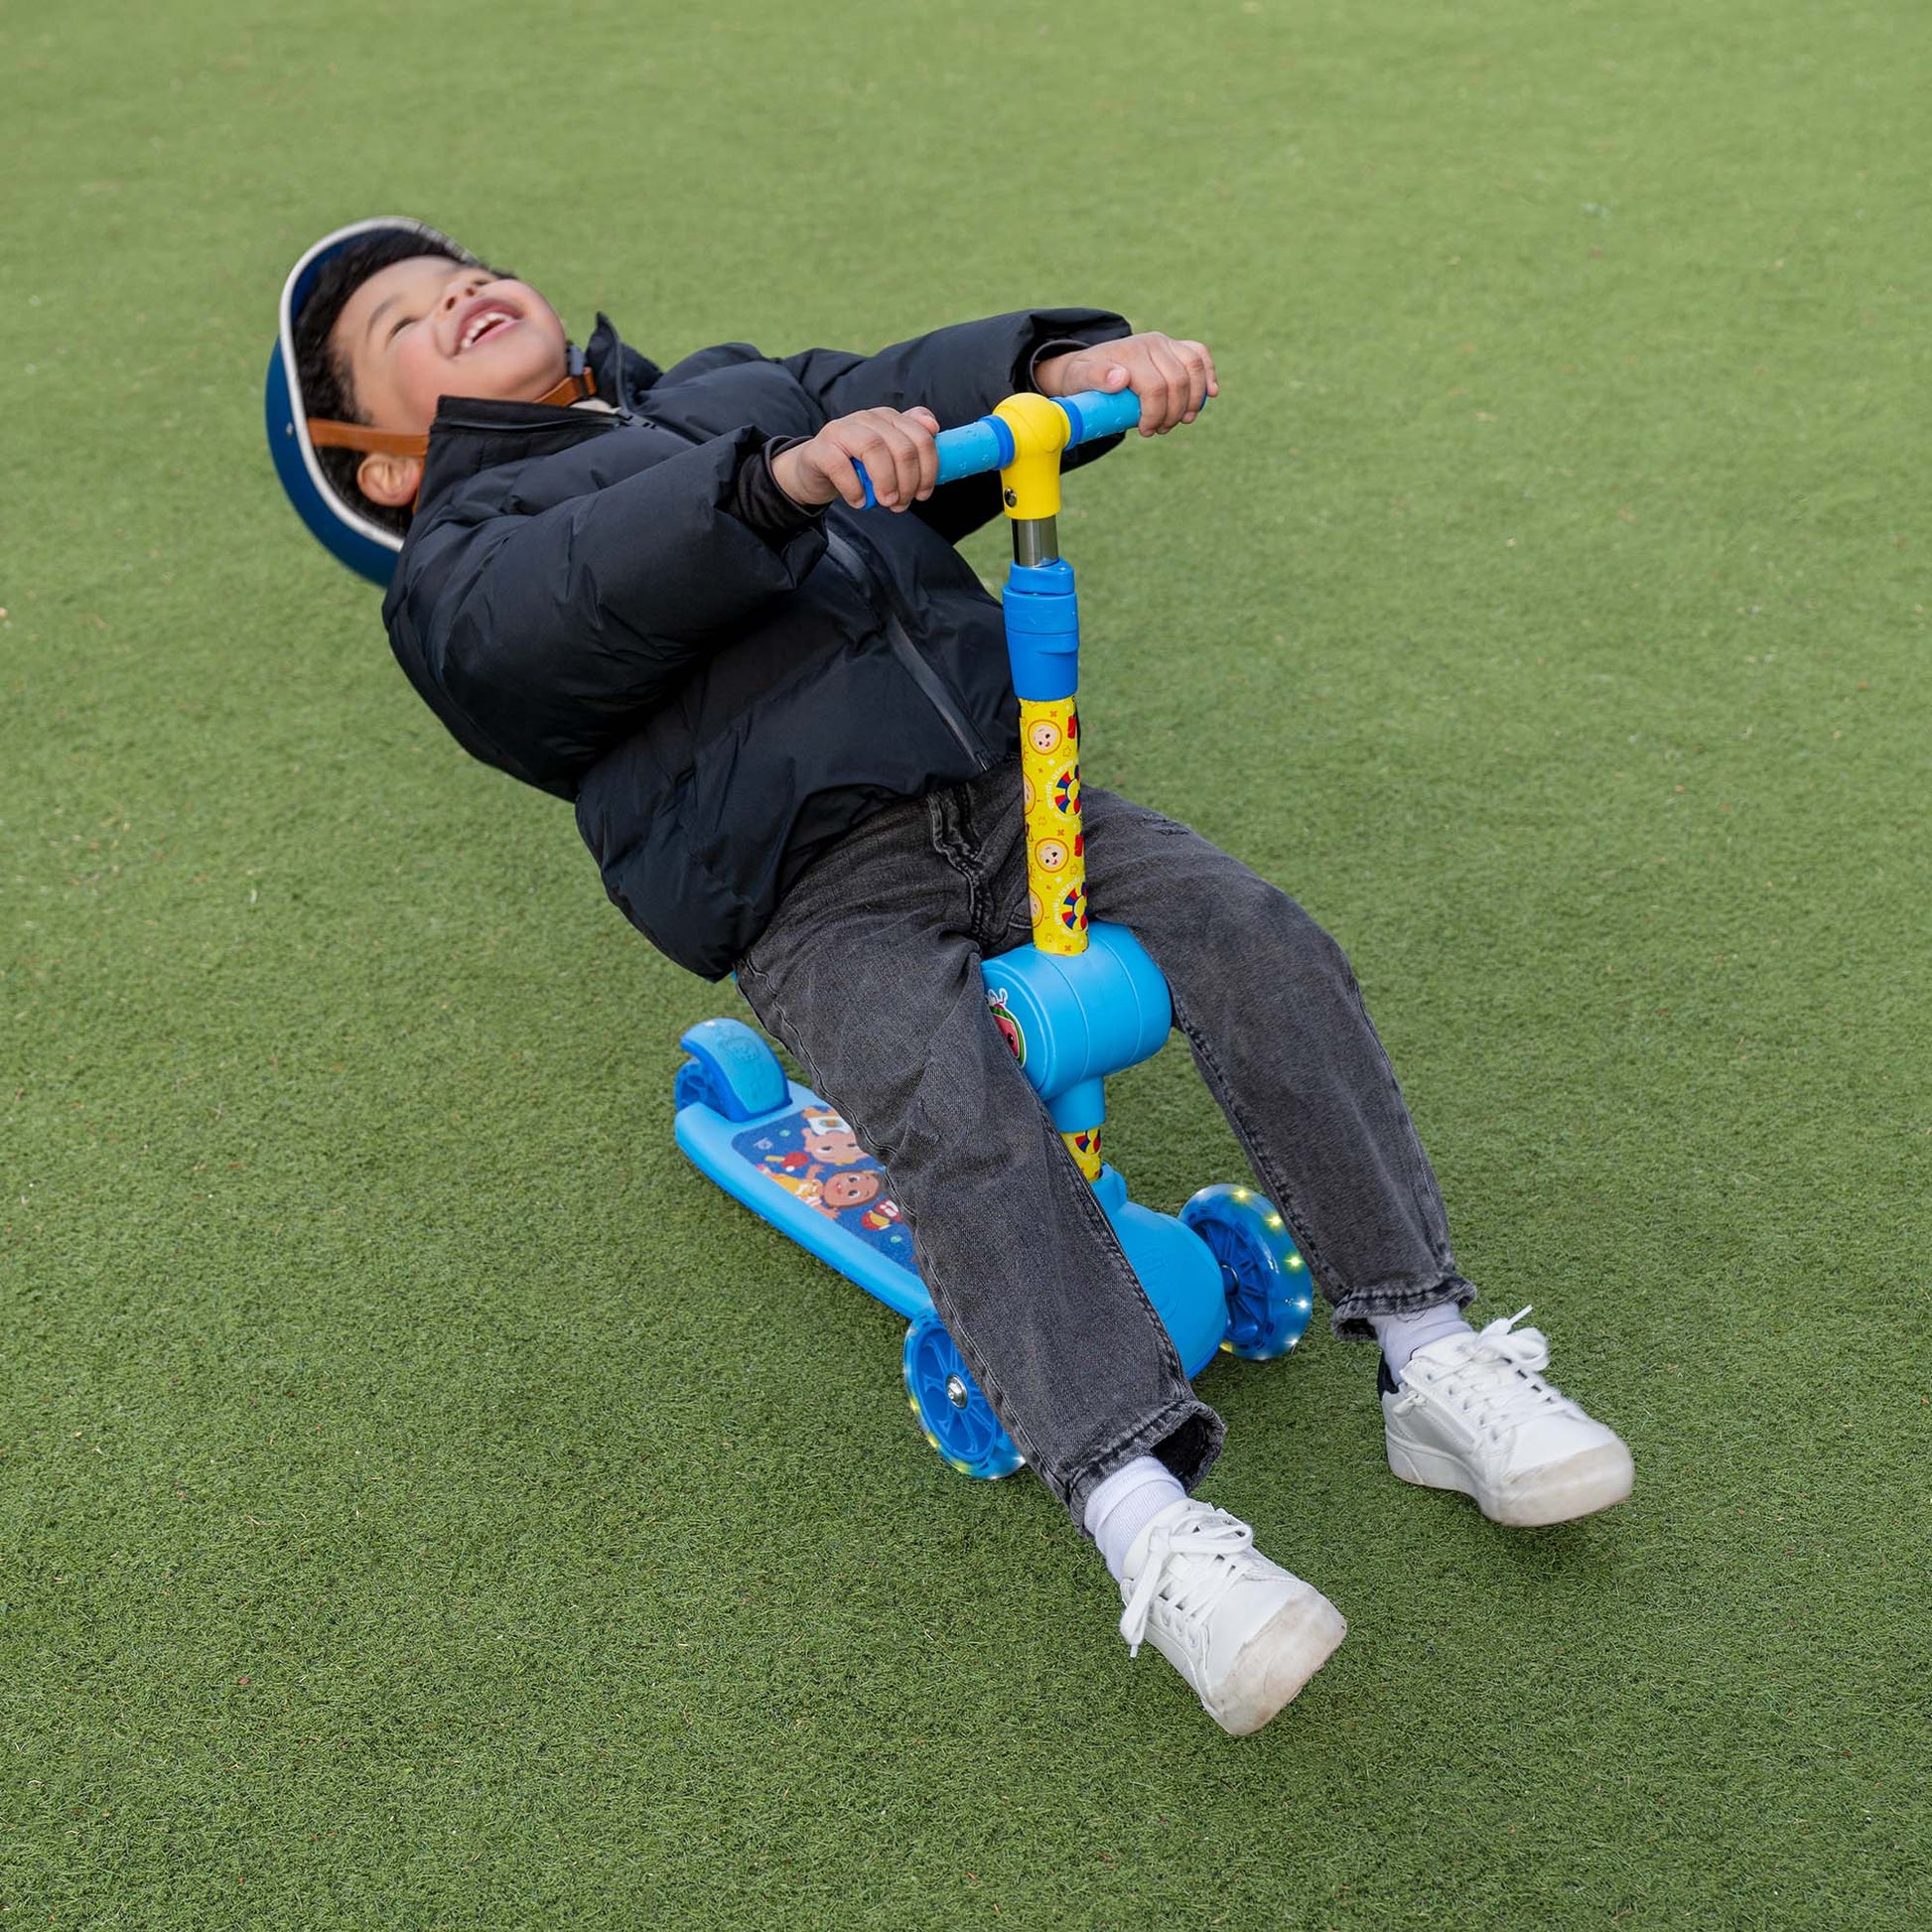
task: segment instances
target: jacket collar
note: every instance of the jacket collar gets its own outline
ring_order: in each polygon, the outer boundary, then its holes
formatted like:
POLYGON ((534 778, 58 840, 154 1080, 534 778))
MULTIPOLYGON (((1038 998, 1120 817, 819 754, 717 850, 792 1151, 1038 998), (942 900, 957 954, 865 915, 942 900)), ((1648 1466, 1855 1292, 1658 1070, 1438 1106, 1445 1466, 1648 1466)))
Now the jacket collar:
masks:
POLYGON ((621 413, 626 412, 636 399, 656 383, 662 372, 656 364, 622 343, 608 316, 601 312, 583 354, 597 381, 599 393, 621 413))
MULTIPOLYGON (((417 516, 448 488, 499 463, 553 453, 611 426, 613 419, 606 412, 532 402, 443 397, 432 424, 417 516)), ((659 367, 623 343, 608 317, 601 313, 585 349, 570 348, 571 369, 587 365, 596 380, 597 394, 622 417, 660 379, 659 367)))

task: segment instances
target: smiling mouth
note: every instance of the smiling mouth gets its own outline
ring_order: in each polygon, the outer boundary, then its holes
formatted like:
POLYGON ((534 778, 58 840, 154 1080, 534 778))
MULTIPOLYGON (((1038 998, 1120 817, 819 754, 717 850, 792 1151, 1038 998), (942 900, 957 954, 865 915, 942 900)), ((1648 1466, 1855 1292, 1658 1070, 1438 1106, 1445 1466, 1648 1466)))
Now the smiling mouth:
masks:
POLYGON ((505 308, 484 308, 470 320, 458 345, 459 355, 504 329, 513 325, 520 319, 505 308))

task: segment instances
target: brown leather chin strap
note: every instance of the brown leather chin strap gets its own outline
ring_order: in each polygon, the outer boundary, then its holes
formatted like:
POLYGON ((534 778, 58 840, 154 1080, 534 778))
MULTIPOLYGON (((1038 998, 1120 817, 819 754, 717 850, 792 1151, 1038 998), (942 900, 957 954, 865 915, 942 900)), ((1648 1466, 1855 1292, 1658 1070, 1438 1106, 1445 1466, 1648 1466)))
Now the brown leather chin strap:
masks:
MULTIPOLYGON (((311 444, 317 448, 340 448, 400 458, 421 458, 427 454, 429 435, 386 431, 359 424, 312 418, 306 419, 311 444)), ((590 369, 567 375, 534 401, 541 405, 564 406, 596 395, 596 383, 590 369)))

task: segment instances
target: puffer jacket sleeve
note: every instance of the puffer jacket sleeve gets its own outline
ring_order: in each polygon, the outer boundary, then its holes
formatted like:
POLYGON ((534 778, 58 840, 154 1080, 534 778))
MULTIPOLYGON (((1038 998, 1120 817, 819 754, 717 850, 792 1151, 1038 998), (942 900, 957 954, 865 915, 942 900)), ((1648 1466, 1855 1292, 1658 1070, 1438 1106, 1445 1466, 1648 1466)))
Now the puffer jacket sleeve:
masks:
POLYGON ((780 359, 831 419, 870 407, 928 407, 946 427, 974 420, 1014 391, 1030 386, 1034 354, 1044 345, 1060 341, 1086 345, 1123 338, 1131 332, 1124 318, 1106 311, 1070 308, 1024 311, 950 326, 893 345, 869 356, 814 347, 780 359))
MULTIPOLYGON (((951 326, 891 345, 870 356, 816 347, 781 359, 830 420, 868 407, 929 408, 944 427, 954 427, 984 415, 1009 394, 1032 387, 1034 358, 1048 345, 1081 346, 1122 339, 1132 331, 1118 314, 1095 309, 1065 308, 1021 311, 951 326)), ((939 489, 915 513, 954 542, 991 518, 1001 507, 996 477, 968 478, 939 489)), ((1106 438, 1066 455, 1061 467, 1071 470, 1115 448, 1120 438, 1106 438)))
POLYGON ((393 637, 406 630, 415 659, 475 750, 525 781, 564 792, 593 761, 636 728, 637 721, 714 645, 770 601, 797 588, 824 550, 818 525, 759 534, 734 513, 740 469, 761 451, 766 438, 749 427, 679 453, 618 482, 528 515, 492 502, 489 513, 469 514, 462 497, 409 547, 385 613, 393 637))

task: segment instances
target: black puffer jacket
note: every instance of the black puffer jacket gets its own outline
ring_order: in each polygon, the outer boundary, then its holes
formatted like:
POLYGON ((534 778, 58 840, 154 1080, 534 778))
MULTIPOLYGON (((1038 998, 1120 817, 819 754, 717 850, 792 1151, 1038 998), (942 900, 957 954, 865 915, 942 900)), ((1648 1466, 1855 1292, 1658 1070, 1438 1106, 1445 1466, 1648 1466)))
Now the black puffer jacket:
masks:
MULTIPOLYGON (((858 408, 924 404, 947 426, 975 418, 1027 383, 1041 348, 1118 339, 1128 325, 1104 311, 1048 309, 958 325, 864 357, 816 348, 774 360, 742 344, 706 348, 660 373, 601 323, 588 347, 600 394, 620 412, 444 398, 432 432, 420 503, 383 609, 394 653, 420 693, 471 754, 576 804, 579 824, 615 903, 665 954, 706 978, 721 978, 757 937, 792 880, 833 842, 882 804, 970 776, 1017 747, 1017 720, 999 608, 952 545, 1000 510, 996 478, 949 483, 914 511, 746 517, 743 471, 774 437, 805 436, 858 408)), ((1069 468, 1113 446, 1103 441, 1070 455, 1069 468)))

